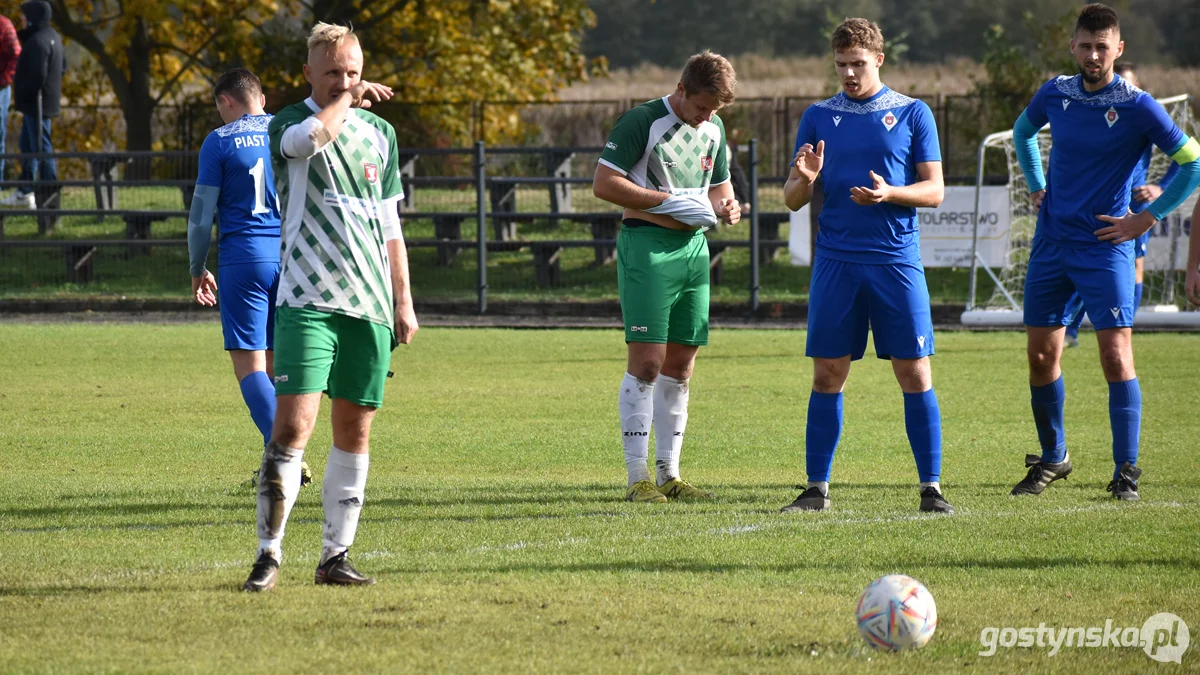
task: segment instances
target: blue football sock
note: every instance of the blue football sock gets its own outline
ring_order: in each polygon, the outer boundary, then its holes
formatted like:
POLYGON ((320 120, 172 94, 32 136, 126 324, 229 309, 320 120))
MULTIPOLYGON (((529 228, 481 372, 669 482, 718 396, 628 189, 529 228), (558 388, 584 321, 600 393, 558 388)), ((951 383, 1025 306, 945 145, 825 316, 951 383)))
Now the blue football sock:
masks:
POLYGON ((1134 305, 1134 309, 1135 313, 1141 304, 1143 295, 1144 287, 1144 283, 1135 283, 1134 305))
POLYGON ((839 439, 843 420, 843 396, 841 392, 830 394, 811 391, 808 409, 806 437, 806 468, 809 482, 829 482, 832 464, 836 447, 839 439))
POLYGON ((907 433, 918 470, 920 483, 938 482, 940 478, 942 451, 942 440, 940 412, 935 391, 931 389, 920 393, 904 393, 905 423, 907 433))
POLYGON ((258 427, 264 438, 264 445, 270 441, 276 410, 275 389, 269 376, 263 371, 255 371, 243 379, 240 384, 242 395, 254 422, 258 427))
POLYGON ((1126 462, 1136 465, 1138 457, 1142 401, 1139 379, 1135 378, 1124 382, 1109 383, 1109 405, 1110 421, 1113 437, 1114 480, 1122 465, 1126 462))
POLYGON ((1061 376, 1050 384, 1038 387, 1030 385, 1031 403, 1039 440, 1042 450, 1041 458, 1043 462, 1056 463, 1063 461, 1066 455, 1066 445, 1063 419, 1064 415, 1065 389, 1063 377, 1061 376))

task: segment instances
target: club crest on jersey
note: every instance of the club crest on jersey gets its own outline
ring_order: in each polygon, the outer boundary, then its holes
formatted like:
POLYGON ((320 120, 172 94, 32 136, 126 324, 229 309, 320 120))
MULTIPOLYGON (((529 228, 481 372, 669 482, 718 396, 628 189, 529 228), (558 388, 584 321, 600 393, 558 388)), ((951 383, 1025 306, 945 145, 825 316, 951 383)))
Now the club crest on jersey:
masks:
POLYGON ((842 116, 833 116, 832 119, 836 127, 840 125, 841 117, 842 116))
POLYGON ((376 183, 378 179, 378 172, 377 165, 372 163, 364 163, 364 172, 366 180, 370 183, 376 183))
POLYGON ((712 156, 706 156, 701 158, 701 167, 703 171, 711 171, 714 165, 712 156))
POLYGON ((897 123, 897 119, 893 112, 889 111, 883 116, 881 121, 885 128, 890 132, 897 123))
POLYGON ((1110 128, 1118 121, 1119 117, 1117 112, 1114 107, 1110 107, 1105 114, 1105 119, 1107 123, 1110 128))

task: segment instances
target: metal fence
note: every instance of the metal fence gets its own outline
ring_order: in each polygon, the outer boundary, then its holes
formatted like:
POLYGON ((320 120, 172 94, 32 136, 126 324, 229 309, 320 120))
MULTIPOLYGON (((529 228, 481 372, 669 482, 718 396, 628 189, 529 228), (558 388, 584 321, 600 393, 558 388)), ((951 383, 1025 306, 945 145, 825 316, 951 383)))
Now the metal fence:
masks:
MULTIPOLYGON (((416 294, 423 299, 456 302, 486 313, 489 300, 586 301, 616 299, 615 251, 621 216, 618 208, 594 197, 590 187, 601 146, 486 147, 479 143, 467 148, 406 148, 399 151, 405 196, 401 208, 416 294)), ((32 187, 37 209, 0 208, 0 297, 123 293, 140 297, 181 297, 188 291, 186 232, 198 152, 60 153, 52 156, 59 166, 84 177, 54 181, 0 181, 0 188, 32 187)), ((762 153, 764 146, 753 139, 734 153, 748 180, 748 189, 738 196, 746 206, 742 223, 708 231, 713 302, 759 310, 762 305, 806 299, 809 269, 787 264, 790 213, 783 204, 783 176, 763 175, 762 167, 777 159, 762 153)), ((218 247, 212 246, 208 264, 219 275, 218 247)), ((813 223, 797 231, 812 241, 813 223)))

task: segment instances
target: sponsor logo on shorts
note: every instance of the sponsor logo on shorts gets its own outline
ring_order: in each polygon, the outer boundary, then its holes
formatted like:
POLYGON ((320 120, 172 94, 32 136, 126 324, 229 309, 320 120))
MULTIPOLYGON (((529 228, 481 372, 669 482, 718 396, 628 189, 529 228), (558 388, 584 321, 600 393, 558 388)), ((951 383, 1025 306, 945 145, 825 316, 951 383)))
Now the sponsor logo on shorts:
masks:
POLYGON ((631 332, 641 332, 645 333, 648 332, 648 327, 644 326, 633 326, 629 328, 631 332))
POLYGON ((288 375, 284 374, 282 375, 277 375, 273 378, 275 383, 280 383, 288 381, 288 375))
POLYGON ((917 338, 918 343, 920 348, 924 349, 926 338, 922 335, 918 335, 917 338))
POLYGON ((701 162, 702 170, 707 171, 712 171, 714 164, 712 156, 706 156, 701 158, 701 162))
POLYGON ((1115 318, 1119 318, 1120 314, 1120 309, 1119 307, 1115 307, 1110 310, 1115 318))

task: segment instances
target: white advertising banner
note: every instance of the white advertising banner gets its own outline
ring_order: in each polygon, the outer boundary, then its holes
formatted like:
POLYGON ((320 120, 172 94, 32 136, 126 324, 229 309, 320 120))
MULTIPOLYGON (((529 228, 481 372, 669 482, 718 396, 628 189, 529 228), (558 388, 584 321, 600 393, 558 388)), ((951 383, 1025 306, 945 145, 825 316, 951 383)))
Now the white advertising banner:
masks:
MULTIPOLYGON (((969 267, 971 263, 975 208, 975 186, 947 186, 942 204, 937 209, 917 208, 922 264, 926 267, 969 267)), ((1011 223, 1008 188, 1004 186, 986 186, 981 189, 979 208, 979 252, 985 264, 991 267, 1002 267, 1006 261, 1011 223)))

